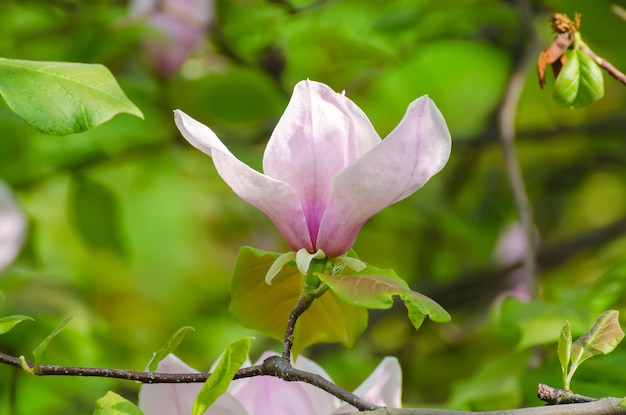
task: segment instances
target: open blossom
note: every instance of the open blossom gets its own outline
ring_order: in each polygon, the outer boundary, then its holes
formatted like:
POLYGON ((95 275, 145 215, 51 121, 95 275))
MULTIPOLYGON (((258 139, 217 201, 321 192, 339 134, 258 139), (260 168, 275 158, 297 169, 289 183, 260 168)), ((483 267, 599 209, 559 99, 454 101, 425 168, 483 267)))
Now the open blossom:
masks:
POLYGON ((0 272, 10 264, 18 254, 24 240, 26 229, 26 220, 9 189, 3 182, 0 182, 0 272))
MULTIPOLYGON (((270 376, 257 376, 233 381, 227 392, 223 395, 206 411, 205 415, 327 415, 356 411, 347 404, 341 404, 339 400, 321 389, 302 382, 289 382, 270 376)), ((139 394, 139 406, 145 415, 187 415, 191 413, 194 400, 203 384, 143 384, 139 394)), ((401 407, 401 371, 397 358, 387 356, 372 373, 353 393, 375 405, 393 407, 401 407)), ((175 356, 171 354, 159 363, 157 371, 163 373, 193 373, 197 372, 175 356)), ((298 369, 319 375, 330 380, 328 375, 319 365, 301 355, 294 365, 298 369)), ((274 353, 266 352, 256 364, 259 364, 274 353)))
POLYGON ((404 117, 393 131, 382 141, 362 110, 343 94, 337 93, 324 84, 307 80, 296 84, 291 100, 268 141, 263 158, 263 174, 255 171, 234 156, 210 129, 179 110, 175 110, 175 122, 184 137, 194 146, 212 157, 218 173, 236 194, 265 213, 273 222, 289 246, 295 251, 304 249, 311 254, 321 251, 328 257, 337 257, 351 248, 362 225, 375 214, 386 207, 407 197, 421 187, 446 164, 450 153, 451 139, 444 118, 435 105, 427 96, 422 96, 410 104, 404 117))
POLYGON ((207 34, 209 24, 214 14, 212 0, 131 0, 129 7, 132 18, 146 20, 155 31, 151 38, 144 41, 143 46, 151 65, 161 74, 167 76, 175 73, 192 51, 197 46, 204 40, 207 34))

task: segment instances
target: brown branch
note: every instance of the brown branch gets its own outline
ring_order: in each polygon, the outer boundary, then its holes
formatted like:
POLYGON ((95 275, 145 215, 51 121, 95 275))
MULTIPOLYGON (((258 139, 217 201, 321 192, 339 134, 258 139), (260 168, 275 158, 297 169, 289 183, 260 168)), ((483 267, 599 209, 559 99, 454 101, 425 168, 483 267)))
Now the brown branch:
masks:
MULTIPOLYGON (((493 296, 507 288, 508 280, 504 277, 511 272, 520 268, 523 264, 518 262, 501 268, 480 269, 458 277, 454 282, 449 283, 442 287, 431 287, 421 291, 427 291, 429 295, 437 299, 439 303, 447 309, 457 309, 463 306, 467 306, 469 301, 473 304, 488 304, 493 296)), ((604 243, 608 243, 619 237, 626 236, 626 217, 623 217, 608 225, 597 228, 576 236, 571 239, 546 247, 541 248, 537 256, 537 263, 542 270, 547 270, 558 266, 575 255, 588 249, 597 247, 604 243)))
POLYGON ((299 318, 312 304, 315 298, 309 295, 305 292, 303 292, 298 302, 290 314, 287 325, 283 345, 282 357, 289 361, 291 356, 291 351, 293 344, 295 326, 299 318))
POLYGON ((382 408, 372 411, 366 411, 358 413, 361 415, 476 415, 480 414, 485 415, 570 415, 574 414, 579 415, 626 415, 626 410, 616 406, 620 399, 616 398, 604 398, 593 402, 563 405, 550 405, 539 407, 534 407, 508 410, 481 412, 460 411, 440 409, 406 409, 382 408))
MULTIPOLYGON (((325 391, 360 410, 373 410, 377 407, 319 375, 307 372, 294 368, 287 359, 280 356, 271 356, 261 364, 240 369, 235 375, 233 380, 259 376, 273 376, 288 381, 301 381, 317 387, 325 391)), ((147 384, 176 383, 203 383, 210 377, 212 373, 188 373, 180 374, 149 372, 141 372, 118 369, 46 365, 40 364, 34 370, 35 376, 70 376, 111 378, 135 381, 147 384)), ((22 367, 18 358, 0 352, 0 364, 4 364, 18 368, 22 367)), ((35 365, 31 362, 26 362, 29 368, 33 369, 35 365)))
POLYGON ((539 49, 539 44, 533 26, 533 16, 529 0, 519 0, 519 7, 525 29, 520 42, 529 42, 524 53, 518 60, 515 66, 505 93, 498 119, 498 124, 505 166, 522 226, 524 229, 525 239, 524 278, 529 288, 534 293, 536 268, 536 252, 535 239, 536 235, 532 208, 527 195, 519 161, 516 153, 515 142, 515 120, 517 109, 527 73, 539 49))
POLYGON ((572 391, 554 388, 544 384, 538 384, 538 398, 543 401, 551 405, 583 403, 597 401, 598 399, 585 396, 573 393, 572 391))

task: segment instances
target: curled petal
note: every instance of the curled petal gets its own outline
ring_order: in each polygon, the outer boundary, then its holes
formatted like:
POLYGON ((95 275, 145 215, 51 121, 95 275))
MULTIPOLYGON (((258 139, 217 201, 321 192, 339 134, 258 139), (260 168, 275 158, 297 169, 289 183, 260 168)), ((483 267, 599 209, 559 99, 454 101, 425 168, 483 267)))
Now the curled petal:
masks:
POLYGON ((289 246, 296 250, 303 248, 313 251, 313 244, 309 235, 307 224, 303 210, 295 190, 287 183, 257 172, 236 158, 218 138, 212 130, 187 115, 179 110, 175 110, 175 122, 183 136, 195 147, 212 157, 218 173, 237 195, 262 211, 270 218, 289 246))
MULTIPOLYGON (((377 406, 384 406, 392 408, 401 408, 402 376, 401 368, 398 361, 395 357, 386 357, 369 376, 354 392, 354 394, 377 406)), ((343 413, 354 408, 346 404, 344 404, 333 413, 343 413)))
POLYGON ((337 257, 332 260, 333 263, 338 264, 342 264, 351 269, 357 272, 361 271, 367 267, 367 264, 362 261, 358 259, 353 257, 341 256, 342 257, 337 257))
POLYGON ((326 257, 325 253, 321 249, 316 252, 312 254, 308 253, 305 249, 300 249, 296 254, 296 261, 297 267, 300 273, 305 276, 307 275, 310 264, 313 259, 321 259, 326 257))
POLYGON ((263 169, 266 174, 276 179, 290 184, 297 193, 303 208, 314 245, 318 232, 320 220, 330 196, 332 178, 380 140, 366 116, 346 96, 337 93, 324 84, 308 80, 300 82, 296 85, 290 102, 272 134, 265 151, 263 162, 263 169))
POLYGON ((449 157, 451 146, 451 139, 444 118, 435 105, 427 96, 423 96, 410 104, 406 114, 400 123, 388 137, 333 179, 331 197, 321 222, 316 245, 325 251, 329 257, 337 256, 347 251, 352 245, 360 228, 372 216, 386 207, 407 197, 425 184, 431 177, 442 169, 449 157))
POLYGON ((287 263, 295 259, 296 259, 296 253, 292 251, 283 254, 278 257, 272 264, 266 274, 265 278, 265 282, 269 285, 271 285, 273 280, 287 263))
POLYGON ((14 260, 20 251, 25 236, 27 224, 26 219, 23 214, 8 187, 2 182, 0 182, 0 272, 14 260))

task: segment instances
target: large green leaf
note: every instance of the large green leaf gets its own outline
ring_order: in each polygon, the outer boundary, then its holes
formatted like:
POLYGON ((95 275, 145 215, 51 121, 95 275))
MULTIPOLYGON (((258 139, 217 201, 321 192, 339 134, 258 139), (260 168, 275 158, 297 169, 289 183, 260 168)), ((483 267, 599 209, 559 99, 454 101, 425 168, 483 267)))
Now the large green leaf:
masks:
POLYGON ((34 321, 34 319, 30 317, 26 316, 18 315, 13 315, 1 318, 0 319, 0 335, 4 334, 10 331, 14 326, 23 321, 28 320, 34 321))
POLYGON ((143 413, 136 405, 117 394, 109 390, 106 395, 96 401, 95 409, 92 415, 143 415, 143 413))
POLYGON ((194 405, 192 411, 192 415, 202 415, 222 394, 226 392, 235 374, 247 359, 250 348, 250 337, 246 337, 233 342, 227 348, 223 354, 217 366, 205 383, 194 401, 194 405))
MULTIPOLYGON (((241 325, 282 341, 284 337, 289 314, 298 301, 305 278, 299 273, 295 266, 287 265, 274 279, 271 286, 266 284, 264 279, 267 271, 279 254, 263 251, 248 247, 244 247, 240 250, 231 285, 231 302, 229 308, 232 317, 241 325)), ((367 312, 365 308, 352 306, 339 299, 334 293, 329 291, 314 301, 312 305, 300 318, 295 326, 293 352, 295 356, 304 348, 313 344, 327 342, 339 342, 350 348, 367 326, 367 312)))
POLYGON ((582 50, 576 49, 567 54, 568 60, 563 67, 555 83, 554 90, 554 100, 561 105, 571 109, 577 109, 588 105, 603 97, 604 93, 603 77, 599 66, 585 53, 582 50))
POLYGON ((59 135, 77 133, 91 129, 109 120, 119 113, 127 113, 143 118, 143 114, 125 95, 108 69, 104 65, 60 62, 46 62, 19 60, 0 58, 0 93, 10 108, 25 121, 44 134, 59 135))
POLYGON ((416 329, 420 327, 426 316, 437 322, 448 322, 452 318, 441 306, 431 299, 410 289, 406 283, 393 270, 387 269, 383 270, 369 265, 366 269, 352 275, 341 275, 315 274, 340 298, 347 303, 366 308, 385 309, 392 307, 394 296, 399 296, 407 307, 410 320, 416 329))

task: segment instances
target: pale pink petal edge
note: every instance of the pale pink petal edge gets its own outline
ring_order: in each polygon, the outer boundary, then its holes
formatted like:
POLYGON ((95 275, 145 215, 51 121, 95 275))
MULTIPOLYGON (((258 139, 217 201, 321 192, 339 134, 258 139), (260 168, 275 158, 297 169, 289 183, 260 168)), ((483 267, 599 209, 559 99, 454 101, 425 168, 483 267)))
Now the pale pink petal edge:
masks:
MULTIPOLYGON (((385 357, 381 362, 365 381, 354 390, 354 394, 375 405, 393 408, 397 408, 401 407, 402 388, 402 373, 400 365, 396 357, 385 357)), ((335 414, 357 409, 347 404, 343 404, 334 412, 335 414)))
POLYGON ((313 247, 302 207, 295 191, 289 184, 274 179, 256 171, 236 158, 219 139, 211 129, 179 110, 175 110, 175 122, 183 137, 192 145, 206 154, 212 157, 217 170, 221 177, 239 197, 261 210, 270 218, 289 246, 295 250, 302 248, 312 251, 313 247))
POLYGON ((347 251, 352 245, 362 225, 371 217, 386 207, 407 197, 424 185, 430 178, 444 167, 449 157, 451 148, 451 138, 443 116, 430 98, 423 96, 412 102, 400 123, 384 140, 339 174, 333 180, 331 197, 323 217, 317 239, 317 247, 324 250, 329 257, 337 256, 347 251))

